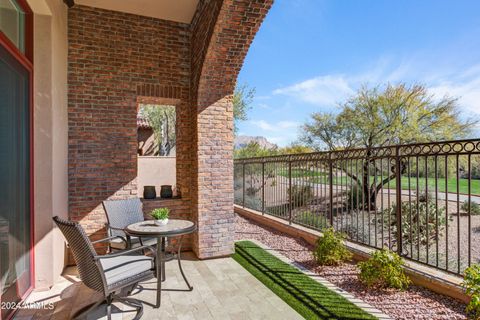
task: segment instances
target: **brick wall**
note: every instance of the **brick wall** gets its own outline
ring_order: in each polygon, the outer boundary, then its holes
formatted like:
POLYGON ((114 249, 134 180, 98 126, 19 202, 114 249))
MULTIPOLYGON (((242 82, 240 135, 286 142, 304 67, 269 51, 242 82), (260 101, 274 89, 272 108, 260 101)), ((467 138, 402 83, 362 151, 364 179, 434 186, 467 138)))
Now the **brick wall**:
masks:
POLYGON ((102 228, 105 220, 101 202, 106 199, 117 199, 137 196, 137 131, 136 126, 137 104, 144 96, 171 99, 176 102, 178 127, 177 138, 177 182, 187 203, 190 197, 191 175, 190 153, 191 147, 190 82, 190 25, 82 6, 76 6, 69 10, 68 23, 69 51, 68 79, 69 89, 68 113, 69 133, 69 214, 71 219, 80 221, 90 234, 96 233, 103 234, 102 228))
MULTIPOLYGON (((250 44, 273 0, 200 0, 191 25, 80 6, 69 10, 69 196, 70 218, 80 221, 91 235, 104 235, 102 228, 105 220, 100 201, 110 198, 125 198, 137 196, 136 124, 137 102, 154 97, 174 100, 177 107, 177 183, 182 192, 183 199, 163 204, 174 208, 173 213, 197 221, 199 231, 194 237, 193 247, 200 259, 231 254, 233 250, 234 230, 233 195, 233 114, 232 95, 237 77, 250 44)), ((152 202, 144 205, 149 206, 158 204, 152 202)))

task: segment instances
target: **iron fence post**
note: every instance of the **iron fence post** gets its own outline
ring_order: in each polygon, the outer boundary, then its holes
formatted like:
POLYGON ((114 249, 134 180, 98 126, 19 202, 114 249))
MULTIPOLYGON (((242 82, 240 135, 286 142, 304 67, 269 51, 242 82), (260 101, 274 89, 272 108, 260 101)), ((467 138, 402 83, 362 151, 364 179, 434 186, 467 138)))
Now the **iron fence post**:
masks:
POLYGON ((401 256, 403 251, 402 236, 402 219, 401 200, 402 202, 401 195, 402 190, 401 183, 401 168, 400 147, 396 145, 395 150, 395 158, 396 188, 396 210, 397 232, 396 236, 397 238, 397 253, 401 256))
POLYGON ((331 152, 330 151, 328 160, 329 164, 329 173, 328 177, 329 191, 329 200, 330 204, 329 209, 329 216, 330 226, 333 227, 333 164, 331 154, 331 152))
POLYGON ((289 224, 293 223, 292 222, 292 210, 293 206, 292 201, 292 185, 291 166, 291 162, 289 158, 288 163, 288 169, 289 185, 288 189, 289 199, 289 224))
POLYGON ((242 162, 242 194, 242 205, 244 209, 245 207, 245 162, 242 162))
POLYGON ((262 215, 264 215, 265 209, 265 163, 266 162, 262 161, 262 215))

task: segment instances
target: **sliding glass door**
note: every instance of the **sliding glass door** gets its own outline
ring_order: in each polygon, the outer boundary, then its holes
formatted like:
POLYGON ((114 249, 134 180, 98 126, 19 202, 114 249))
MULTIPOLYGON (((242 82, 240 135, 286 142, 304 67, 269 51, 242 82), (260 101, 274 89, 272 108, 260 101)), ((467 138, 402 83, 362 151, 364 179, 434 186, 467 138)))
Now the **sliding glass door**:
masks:
POLYGON ((31 271, 32 267, 31 243, 32 231, 31 219, 30 158, 30 116, 30 72, 0 41, 0 285, 1 319, 5 319, 10 316, 16 303, 20 302, 23 297, 32 285, 31 271))

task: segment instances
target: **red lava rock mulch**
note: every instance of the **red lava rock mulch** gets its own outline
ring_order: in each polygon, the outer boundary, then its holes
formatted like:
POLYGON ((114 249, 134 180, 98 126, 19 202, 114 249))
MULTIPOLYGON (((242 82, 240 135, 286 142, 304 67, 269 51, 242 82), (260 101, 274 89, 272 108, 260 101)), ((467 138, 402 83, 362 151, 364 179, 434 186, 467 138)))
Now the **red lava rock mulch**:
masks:
POLYGON ((261 242, 323 277, 335 285, 377 308, 391 317, 395 319, 466 319, 465 305, 457 300, 435 293, 425 288, 412 285, 408 290, 402 291, 370 289, 357 280, 359 270, 353 262, 334 267, 320 267, 314 260, 312 254, 313 247, 301 238, 295 238, 271 228, 265 227, 253 221, 237 215, 236 222, 236 240, 253 239, 261 242))

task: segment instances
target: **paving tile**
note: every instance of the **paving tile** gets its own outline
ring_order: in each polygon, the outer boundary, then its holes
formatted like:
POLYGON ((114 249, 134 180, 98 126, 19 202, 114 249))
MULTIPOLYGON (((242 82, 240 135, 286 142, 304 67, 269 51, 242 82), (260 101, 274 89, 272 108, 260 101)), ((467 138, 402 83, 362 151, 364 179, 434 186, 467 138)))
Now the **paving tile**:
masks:
MULTIPOLYGON (((187 254, 183 264, 184 270, 194 290, 190 291, 184 291, 187 287, 178 269, 176 261, 167 262, 166 267, 167 280, 162 283, 162 306, 158 309, 153 308, 156 298, 156 279, 143 282, 132 293, 131 298, 137 299, 143 302, 144 310, 142 319, 154 320, 159 319, 225 320, 272 319, 294 319, 301 318, 298 314, 235 261, 230 258, 215 259, 199 261, 194 259, 192 254, 187 254)), ((29 302, 42 301, 55 301, 55 309, 49 312, 40 310, 19 312, 14 319, 21 320, 33 319, 46 320, 60 320, 67 319, 75 312, 101 298, 99 294, 87 288, 80 282, 75 268, 68 268, 62 279, 49 291, 35 292, 29 297, 29 302)), ((135 316, 135 312, 125 312, 131 308, 116 301, 112 307, 114 320, 124 320, 131 319, 135 316)), ((106 306, 101 306, 88 315, 87 320, 106 319, 106 306)))

